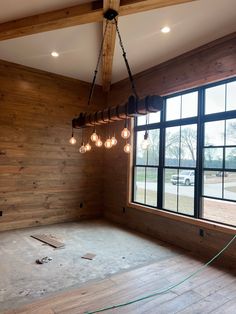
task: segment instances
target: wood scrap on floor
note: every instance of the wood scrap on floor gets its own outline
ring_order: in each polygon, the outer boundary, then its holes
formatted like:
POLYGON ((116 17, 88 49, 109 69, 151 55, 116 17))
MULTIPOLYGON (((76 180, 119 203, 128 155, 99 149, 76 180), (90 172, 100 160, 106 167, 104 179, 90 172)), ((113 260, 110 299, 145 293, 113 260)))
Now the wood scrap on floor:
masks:
POLYGON ((55 239, 56 238, 50 235, 42 234, 38 234, 36 235, 31 235, 31 237, 38 240, 51 246, 55 248, 60 248, 65 246, 65 244, 55 239))
POLYGON ((86 253, 85 255, 80 258, 91 260, 93 260, 93 259, 96 255, 97 254, 90 253, 86 253))

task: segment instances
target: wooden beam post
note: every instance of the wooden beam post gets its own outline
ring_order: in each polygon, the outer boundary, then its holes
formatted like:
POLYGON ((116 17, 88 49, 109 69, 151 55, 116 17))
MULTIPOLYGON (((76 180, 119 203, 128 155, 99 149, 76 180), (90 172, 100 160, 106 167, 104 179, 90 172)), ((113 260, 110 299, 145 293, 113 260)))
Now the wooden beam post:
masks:
MULTIPOLYGON (((106 35, 104 39, 103 51, 102 66, 102 82, 103 90, 107 93, 110 89, 111 82, 112 76, 112 69, 114 52, 116 36, 116 28, 114 23, 108 22, 107 28, 106 35)), ((103 3, 103 8, 104 14, 108 9, 112 9, 118 12, 119 10, 120 1, 118 0, 104 0, 103 3)), ((106 19, 104 19, 103 24, 103 32, 105 29, 106 23, 106 19)))

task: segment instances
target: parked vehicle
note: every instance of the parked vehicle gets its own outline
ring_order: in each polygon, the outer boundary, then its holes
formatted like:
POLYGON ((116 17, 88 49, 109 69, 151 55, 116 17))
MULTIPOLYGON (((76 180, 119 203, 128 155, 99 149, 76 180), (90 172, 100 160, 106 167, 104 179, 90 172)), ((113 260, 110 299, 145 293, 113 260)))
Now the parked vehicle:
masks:
POLYGON ((194 184, 195 176, 195 172, 192 170, 182 170, 184 171, 180 171, 179 175, 172 175, 171 180, 172 184, 174 185, 178 184, 182 184, 187 186, 191 186, 189 185, 194 184))
POLYGON ((227 177, 228 177, 228 172, 218 171, 216 173, 217 178, 218 177, 224 177, 222 176, 227 177))

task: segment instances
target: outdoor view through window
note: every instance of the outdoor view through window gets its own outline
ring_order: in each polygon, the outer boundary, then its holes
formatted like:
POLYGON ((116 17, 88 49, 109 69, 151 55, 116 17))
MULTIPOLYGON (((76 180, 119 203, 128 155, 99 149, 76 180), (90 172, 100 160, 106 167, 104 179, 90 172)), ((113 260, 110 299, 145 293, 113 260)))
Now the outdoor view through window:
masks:
POLYGON ((206 86, 166 97, 163 111, 151 114, 137 118, 134 130, 133 192, 131 201, 144 205, 194 217, 236 226, 236 78, 222 82, 206 86))

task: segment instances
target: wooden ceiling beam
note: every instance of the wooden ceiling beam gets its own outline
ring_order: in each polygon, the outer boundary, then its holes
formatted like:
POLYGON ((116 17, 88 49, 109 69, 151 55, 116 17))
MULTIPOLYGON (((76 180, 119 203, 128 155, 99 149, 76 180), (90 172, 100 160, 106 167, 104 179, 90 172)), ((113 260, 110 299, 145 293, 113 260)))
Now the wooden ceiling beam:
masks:
MULTIPOLYGON (((101 22, 103 19, 103 10, 102 1, 93 1, 93 2, 82 4, 75 6, 50 12, 40 14, 0 24, 0 41, 34 34, 78 25, 95 22, 101 22)), ((198 0, 120 0, 119 14, 121 16, 145 11, 173 5, 196 1, 198 0)), ((113 2, 119 2, 114 0, 113 2)))
MULTIPOLYGON (((104 92, 108 92, 110 89, 111 82, 112 76, 112 69, 114 52, 116 37, 116 28, 114 23, 108 22, 107 27, 106 34, 104 38, 103 52, 102 63, 102 84, 104 92)), ((103 3, 103 8, 104 14, 108 9, 112 9, 118 12, 119 12, 119 8, 120 2, 119 0, 104 0, 103 3)), ((106 25, 106 21, 104 18, 103 27, 103 31, 105 31, 106 25)))

